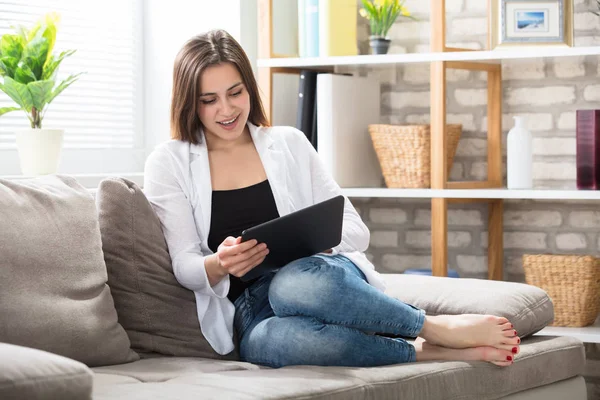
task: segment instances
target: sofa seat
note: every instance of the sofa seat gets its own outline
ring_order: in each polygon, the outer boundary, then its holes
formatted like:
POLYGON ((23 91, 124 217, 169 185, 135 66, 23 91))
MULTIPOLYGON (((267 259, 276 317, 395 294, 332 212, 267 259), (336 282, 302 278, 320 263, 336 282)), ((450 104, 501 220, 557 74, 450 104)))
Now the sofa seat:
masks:
POLYGON ((163 357, 146 359, 123 365, 94 368, 94 400, 191 399, 275 399, 292 398, 315 399, 405 399, 426 400, 445 399, 478 400, 508 398, 517 392, 521 398, 536 399, 535 388, 545 392, 545 400, 549 393, 558 393, 556 389, 563 387, 569 394, 569 400, 585 399, 585 385, 580 377, 585 365, 584 347, 579 340, 566 337, 543 337, 537 336, 523 340, 520 354, 512 366, 503 368, 484 362, 426 362, 371 368, 354 368, 299 366, 271 369, 247 363, 190 358, 163 357), (533 397, 522 397, 530 388, 533 397))

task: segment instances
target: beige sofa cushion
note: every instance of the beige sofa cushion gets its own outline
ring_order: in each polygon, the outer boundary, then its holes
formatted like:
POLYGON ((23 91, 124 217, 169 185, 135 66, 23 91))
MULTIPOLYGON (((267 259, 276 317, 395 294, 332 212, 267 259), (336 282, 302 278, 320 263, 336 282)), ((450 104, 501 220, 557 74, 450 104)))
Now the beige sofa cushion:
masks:
POLYGON ((108 270, 108 283, 111 288, 120 321, 130 338, 133 347, 137 352, 158 353, 166 355, 228 359, 239 359, 236 352, 221 356, 213 350, 201 333, 194 294, 180 285, 173 274, 171 260, 161 227, 160 221, 143 193, 135 183, 122 178, 109 178, 100 183, 96 196, 105 259, 108 270))
POLYGON ((91 194, 72 178, 65 176, 46 176, 41 178, 13 181, 0 179, 0 219, 2 226, 0 230, 0 314, 2 318, 0 325, 0 341, 44 350, 80 361, 90 366, 125 363, 139 358, 130 348, 129 339, 119 322, 107 281, 106 267, 103 258, 96 208, 91 194))
POLYGON ((43 351, 4 343, 0 343, 0 394, 0 399, 7 400, 19 400, 23 399, 32 400, 77 400, 90 399, 92 392, 92 371, 82 363, 60 356, 43 351))
POLYGON ((425 310, 428 315, 472 313, 470 314, 490 314, 508 318, 513 324, 521 337, 525 337, 540 330, 552 322, 554 317, 554 309, 551 299, 542 289, 525 284, 509 282, 472 279, 464 279, 398 274, 383 274, 387 287, 386 293, 405 302, 425 310))
POLYGON ((582 342, 566 337, 554 338, 534 337, 524 341, 519 355, 512 366, 504 368, 484 362, 423 362, 367 368, 300 366, 287 367, 276 369, 260 368, 244 363, 226 363, 222 361, 212 361, 212 369, 205 360, 176 358, 143 360, 120 366, 95 368, 94 400, 111 400, 115 399, 144 400, 160 396, 167 398, 174 395, 180 400, 212 399, 362 399, 461 400, 490 400, 560 381, 582 374, 585 367, 585 356, 582 342), (124 377, 136 379, 140 384, 123 381, 124 377))

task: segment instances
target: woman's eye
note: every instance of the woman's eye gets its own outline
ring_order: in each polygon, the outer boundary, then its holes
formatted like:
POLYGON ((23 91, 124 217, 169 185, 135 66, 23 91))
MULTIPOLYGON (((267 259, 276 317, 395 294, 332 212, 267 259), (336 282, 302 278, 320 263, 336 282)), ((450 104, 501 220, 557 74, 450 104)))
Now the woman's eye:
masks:
POLYGON ((212 100, 202 100, 202 103, 206 105, 211 104, 215 102, 215 99, 210 99, 212 100))
POLYGON ((240 95, 242 92, 242 90, 241 90, 237 92, 232 94, 232 96, 236 97, 240 95))

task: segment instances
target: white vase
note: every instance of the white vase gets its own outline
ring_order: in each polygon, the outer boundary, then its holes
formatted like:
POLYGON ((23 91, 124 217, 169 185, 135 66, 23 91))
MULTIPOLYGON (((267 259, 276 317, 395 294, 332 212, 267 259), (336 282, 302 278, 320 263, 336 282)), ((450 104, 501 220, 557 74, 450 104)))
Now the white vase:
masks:
POLYGON ((22 174, 28 176, 36 176, 56 173, 58 169, 63 141, 64 135, 64 130, 60 129, 24 129, 16 132, 16 141, 19 155, 21 170, 22 174))
POLYGON ((532 173, 533 166, 532 143, 532 135, 525 127, 525 122, 523 117, 515 116, 515 125, 509 132, 507 138, 507 185, 508 189, 527 189, 532 188, 533 184, 532 173))

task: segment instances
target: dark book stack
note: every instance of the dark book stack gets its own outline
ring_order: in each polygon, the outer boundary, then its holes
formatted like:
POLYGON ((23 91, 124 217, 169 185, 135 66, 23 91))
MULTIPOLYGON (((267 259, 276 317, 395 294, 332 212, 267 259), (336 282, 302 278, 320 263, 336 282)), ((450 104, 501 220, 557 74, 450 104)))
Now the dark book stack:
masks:
POLYGON ((600 187, 600 110, 577 110, 576 115, 576 156, 577 178, 577 185, 578 189, 587 189, 598 190, 600 187))
POLYGON ((316 150, 317 148, 317 106, 316 95, 317 77, 318 71, 303 70, 300 74, 297 115, 297 119, 296 128, 300 130, 304 133, 316 150))

